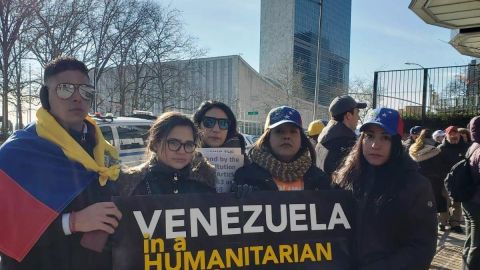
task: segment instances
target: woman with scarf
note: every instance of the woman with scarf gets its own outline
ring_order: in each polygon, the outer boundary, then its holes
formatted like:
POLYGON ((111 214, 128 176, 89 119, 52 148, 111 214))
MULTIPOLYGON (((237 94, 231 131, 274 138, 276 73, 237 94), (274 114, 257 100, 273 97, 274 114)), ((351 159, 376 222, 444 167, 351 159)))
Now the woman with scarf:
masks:
POLYGON ((234 179, 235 182, 234 189, 239 187, 246 186, 261 190, 291 191, 296 190, 318 190, 330 188, 328 176, 325 173, 315 166, 315 151, 312 145, 302 129, 302 122, 301 117, 298 111, 290 107, 282 106, 271 110, 268 115, 265 125, 265 130, 252 149, 249 154, 251 163, 237 170, 234 179))
POLYGON ((333 175, 333 181, 339 187, 352 192, 355 200, 356 211, 354 252, 356 269, 406 269, 404 270, 428 269, 436 249, 437 223, 433 192, 429 181, 419 174, 416 165, 403 150, 400 135, 403 131, 403 124, 398 112, 392 109, 384 108, 379 108, 372 112, 369 118, 360 128, 361 135, 342 165, 333 175))
POLYGON ((124 196, 137 195, 171 194, 184 193, 192 193, 215 192, 212 186, 215 181, 215 169, 205 160, 193 168, 191 163, 198 141, 198 133, 196 128, 192 121, 185 115, 175 112, 167 112, 158 117, 150 129, 147 150, 149 157, 147 162, 139 166, 122 171, 119 178, 120 194, 124 196))
POLYGON ((435 198, 437 213, 444 213, 446 214, 439 215, 439 230, 444 231, 448 221, 444 216, 449 217, 446 213, 448 211, 448 206, 447 201, 448 195, 444 186, 444 175, 437 169, 443 165, 442 160, 439 155, 441 151, 439 148, 435 147, 436 142, 431 137, 429 129, 423 129, 413 145, 410 147, 409 152, 410 157, 419 165, 419 172, 429 180, 432 186, 433 191, 435 198))

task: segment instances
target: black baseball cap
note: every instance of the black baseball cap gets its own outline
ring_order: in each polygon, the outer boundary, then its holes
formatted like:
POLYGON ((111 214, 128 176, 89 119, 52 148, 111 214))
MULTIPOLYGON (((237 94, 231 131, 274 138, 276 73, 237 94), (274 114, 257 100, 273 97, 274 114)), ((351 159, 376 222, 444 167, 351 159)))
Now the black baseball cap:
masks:
POLYGON ((355 101, 352 97, 347 95, 342 95, 344 96, 339 96, 334 99, 331 103, 329 107, 329 110, 332 116, 334 116, 339 115, 348 111, 350 111, 355 108, 362 109, 366 108, 368 104, 355 101))

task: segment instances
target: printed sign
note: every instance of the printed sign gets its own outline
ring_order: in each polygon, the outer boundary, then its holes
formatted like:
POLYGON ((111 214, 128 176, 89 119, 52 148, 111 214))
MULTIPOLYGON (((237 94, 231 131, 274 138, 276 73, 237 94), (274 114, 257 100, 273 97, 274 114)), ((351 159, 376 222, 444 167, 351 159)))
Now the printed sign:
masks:
POLYGON ((197 150, 209 161, 209 162, 215 166, 216 170, 217 180, 216 187, 217 193, 221 193, 230 192, 236 170, 244 165, 244 157, 241 153, 241 148, 201 148, 197 150))
POLYGON ((237 199, 233 193, 215 194, 186 194, 155 196, 118 197, 113 200, 124 215, 117 231, 113 253, 115 270, 139 270, 188 269, 192 270, 211 269, 349 269, 350 263, 349 249, 351 245, 352 203, 349 193, 341 190, 328 191, 256 192, 249 194, 243 199, 237 199))

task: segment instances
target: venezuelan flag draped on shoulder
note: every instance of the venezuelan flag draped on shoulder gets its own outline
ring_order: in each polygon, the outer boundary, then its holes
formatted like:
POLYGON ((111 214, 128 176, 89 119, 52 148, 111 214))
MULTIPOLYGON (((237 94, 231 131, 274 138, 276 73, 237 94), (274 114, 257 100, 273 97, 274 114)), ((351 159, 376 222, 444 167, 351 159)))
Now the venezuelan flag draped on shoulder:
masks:
POLYGON ((22 260, 28 253, 51 223, 55 220, 65 207, 83 191, 93 180, 97 180, 102 186, 106 184, 107 180, 117 180, 120 169, 118 151, 104 139, 99 128, 93 119, 87 116, 85 120, 95 127, 96 141, 93 159, 44 108, 37 110, 37 122, 28 126, 24 129, 15 132, 0 148, 0 252, 18 261, 22 260))

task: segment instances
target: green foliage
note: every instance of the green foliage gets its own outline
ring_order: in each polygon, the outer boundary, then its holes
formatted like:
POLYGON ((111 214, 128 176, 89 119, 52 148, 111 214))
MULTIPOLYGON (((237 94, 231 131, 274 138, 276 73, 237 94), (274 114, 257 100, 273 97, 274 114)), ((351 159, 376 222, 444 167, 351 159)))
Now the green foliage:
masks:
POLYGON ((443 113, 428 113, 424 122, 422 122, 421 115, 403 115, 402 118, 404 122, 405 133, 413 126, 422 126, 428 128, 432 130, 444 129, 449 126, 453 125, 461 127, 466 127, 472 117, 479 115, 472 112, 445 112, 443 113))

